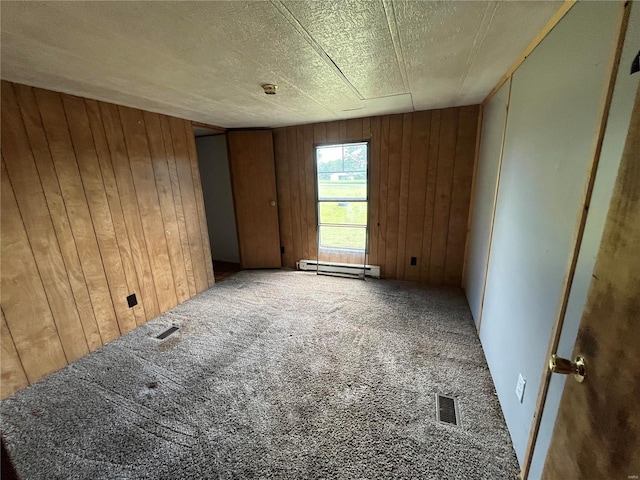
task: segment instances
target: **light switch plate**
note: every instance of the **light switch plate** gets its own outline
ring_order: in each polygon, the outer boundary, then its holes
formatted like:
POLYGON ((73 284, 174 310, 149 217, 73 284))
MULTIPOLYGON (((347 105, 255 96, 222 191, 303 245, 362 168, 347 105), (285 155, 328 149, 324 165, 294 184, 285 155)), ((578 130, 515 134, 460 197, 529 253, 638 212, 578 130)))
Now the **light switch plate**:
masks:
POLYGON ((520 403, 522 403, 523 399, 526 382, 526 381, 520 373, 519 376, 515 392, 517 396, 520 403))

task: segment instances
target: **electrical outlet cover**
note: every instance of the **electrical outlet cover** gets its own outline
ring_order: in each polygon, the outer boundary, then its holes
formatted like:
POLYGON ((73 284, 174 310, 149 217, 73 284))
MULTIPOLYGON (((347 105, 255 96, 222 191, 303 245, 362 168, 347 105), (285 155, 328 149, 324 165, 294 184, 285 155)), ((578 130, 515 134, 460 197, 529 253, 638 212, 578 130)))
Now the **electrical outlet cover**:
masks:
POLYGON ((515 392, 518 399, 521 404, 523 401, 524 392, 526 383, 526 381, 520 373, 519 376, 515 392))

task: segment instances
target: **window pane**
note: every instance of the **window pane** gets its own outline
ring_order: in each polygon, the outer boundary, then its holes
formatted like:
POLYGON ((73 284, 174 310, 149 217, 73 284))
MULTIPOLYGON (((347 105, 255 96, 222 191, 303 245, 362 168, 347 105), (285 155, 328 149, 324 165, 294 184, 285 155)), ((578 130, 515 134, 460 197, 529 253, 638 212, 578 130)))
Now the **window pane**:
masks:
MULTIPOLYGON (((355 144, 351 145, 344 145, 343 150, 344 171, 353 172, 364 172, 366 175, 367 165, 367 157, 366 144, 355 144)), ((362 178, 366 178, 366 176, 362 178)))
POLYGON ((319 205, 320 223, 344 224, 367 225, 367 202, 321 202, 319 205))
POLYGON ((318 173, 323 172, 343 172, 342 148, 341 144, 336 146, 317 147, 317 165, 318 173))
MULTIPOLYGON (((322 180, 318 179, 318 196, 320 200, 343 199, 356 199, 367 200, 367 186, 366 179, 351 179, 352 174, 334 173, 331 180, 322 180)), ((366 177, 366 173, 361 174, 366 177)))
POLYGON ((366 228, 362 227, 344 227, 326 226, 320 225, 320 247, 333 248, 365 249, 366 235, 366 228))

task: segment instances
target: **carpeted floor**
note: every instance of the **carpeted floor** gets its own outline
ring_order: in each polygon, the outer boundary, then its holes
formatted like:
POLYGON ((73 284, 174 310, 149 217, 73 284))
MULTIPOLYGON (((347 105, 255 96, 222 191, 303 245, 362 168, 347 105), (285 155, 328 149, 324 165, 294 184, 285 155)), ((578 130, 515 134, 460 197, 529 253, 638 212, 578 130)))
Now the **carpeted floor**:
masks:
POLYGON ((233 478, 352 479, 415 478, 424 479, 514 479, 518 472, 517 462, 462 290, 431 288, 405 282, 344 279, 290 271, 244 271, 1 403, 2 426, 12 456, 22 479, 229 479, 233 478), (435 421, 435 397, 437 392, 458 397, 461 426, 453 426, 435 421), (163 341, 154 338, 173 324, 181 328, 163 341))

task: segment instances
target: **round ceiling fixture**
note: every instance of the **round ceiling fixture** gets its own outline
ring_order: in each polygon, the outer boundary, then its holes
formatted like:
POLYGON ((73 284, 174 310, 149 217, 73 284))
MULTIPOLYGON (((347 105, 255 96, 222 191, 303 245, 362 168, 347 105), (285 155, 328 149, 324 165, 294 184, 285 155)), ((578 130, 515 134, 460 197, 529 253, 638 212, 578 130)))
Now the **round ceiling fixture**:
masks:
POLYGON ((266 95, 274 95, 276 94, 277 86, 278 85, 272 84, 263 84, 262 87, 266 95))

